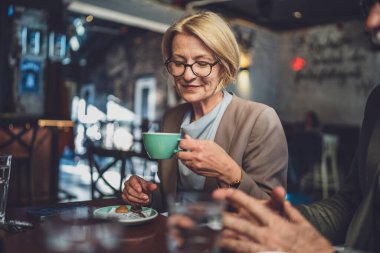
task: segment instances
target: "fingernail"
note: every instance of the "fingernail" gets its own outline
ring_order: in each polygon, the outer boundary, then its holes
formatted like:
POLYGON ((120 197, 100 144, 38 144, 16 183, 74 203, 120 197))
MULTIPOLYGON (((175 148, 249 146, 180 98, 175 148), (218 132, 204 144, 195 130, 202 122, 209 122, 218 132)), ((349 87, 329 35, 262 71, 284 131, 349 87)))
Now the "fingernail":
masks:
POLYGON ((147 195, 143 195, 141 196, 145 199, 148 199, 148 196, 147 195))

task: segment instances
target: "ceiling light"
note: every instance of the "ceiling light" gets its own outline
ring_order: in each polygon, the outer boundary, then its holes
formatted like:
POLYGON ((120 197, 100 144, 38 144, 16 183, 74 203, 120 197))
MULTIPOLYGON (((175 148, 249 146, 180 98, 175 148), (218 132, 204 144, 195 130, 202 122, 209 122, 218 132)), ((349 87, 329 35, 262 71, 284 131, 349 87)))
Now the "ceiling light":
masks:
POLYGON ((86 18, 86 20, 88 23, 92 22, 94 17, 92 15, 88 15, 86 18))
POLYGON ((73 51, 78 51, 80 46, 80 44, 77 37, 75 36, 71 37, 71 38, 69 42, 70 46, 71 47, 73 51))
POLYGON ((71 59, 67 57, 63 59, 62 62, 63 65, 66 65, 71 63, 71 59))
POLYGON ((173 23, 173 21, 184 15, 183 11, 165 6, 161 5, 153 4, 149 0, 149 6, 143 1, 132 1, 110 0, 105 1, 101 0, 76 0, 69 3, 68 10, 79 13, 96 16, 98 18, 129 25, 150 30, 157 32, 164 33, 169 26, 173 23))
POLYGON ((80 19, 82 18, 75 18, 73 22, 74 26, 78 27, 76 26, 82 26, 83 24, 82 20, 80 19))
POLYGON ((80 18, 76 18, 73 22, 74 26, 75 26, 76 32, 79 36, 82 36, 85 32, 85 28, 84 28, 82 20, 80 18))
POLYGON ((85 32, 85 28, 82 26, 77 26, 76 29, 76 33, 80 36, 82 36, 85 32))
POLYGON ((297 11, 293 12, 293 17, 297 19, 301 19, 303 16, 301 12, 297 11))

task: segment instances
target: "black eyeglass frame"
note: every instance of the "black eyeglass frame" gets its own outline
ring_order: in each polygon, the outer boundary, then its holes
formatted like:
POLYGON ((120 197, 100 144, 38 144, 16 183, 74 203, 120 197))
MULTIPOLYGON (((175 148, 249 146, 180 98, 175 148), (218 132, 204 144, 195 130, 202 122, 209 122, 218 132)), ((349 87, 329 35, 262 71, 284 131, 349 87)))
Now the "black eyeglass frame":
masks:
POLYGON ((187 67, 191 67, 190 68, 192 72, 192 73, 198 77, 206 77, 210 75, 214 66, 220 62, 220 60, 219 59, 214 62, 215 63, 210 63, 203 61, 195 61, 194 63, 190 64, 183 63, 178 61, 174 61, 174 60, 169 59, 165 61, 165 65, 167 70, 169 73, 170 74, 175 77, 179 77, 183 75, 184 75, 185 72, 187 67), (203 76, 201 76, 195 73, 193 69, 193 65, 201 62, 207 64, 210 66, 210 71, 207 75, 203 76), (169 65, 171 62, 176 63, 182 64, 184 67, 184 68, 183 72, 179 75, 173 75, 169 69, 169 65))

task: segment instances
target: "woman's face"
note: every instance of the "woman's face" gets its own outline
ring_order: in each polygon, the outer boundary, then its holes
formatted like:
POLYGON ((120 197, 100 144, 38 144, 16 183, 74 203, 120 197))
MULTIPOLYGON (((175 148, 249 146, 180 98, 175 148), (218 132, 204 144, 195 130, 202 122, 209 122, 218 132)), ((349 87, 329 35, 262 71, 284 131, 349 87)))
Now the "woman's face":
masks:
MULTIPOLYGON (((207 102, 213 99, 220 79, 221 65, 217 64, 212 67, 211 73, 206 77, 199 77, 195 75, 189 67, 186 67, 184 74, 178 77, 174 77, 175 86, 180 96, 186 101, 192 104, 207 102)), ((182 33, 177 33, 173 39, 172 44, 172 55, 171 60, 187 64, 192 64, 197 61, 200 61, 210 63, 215 63, 217 60, 211 50, 200 40, 198 38, 188 34, 182 33)))

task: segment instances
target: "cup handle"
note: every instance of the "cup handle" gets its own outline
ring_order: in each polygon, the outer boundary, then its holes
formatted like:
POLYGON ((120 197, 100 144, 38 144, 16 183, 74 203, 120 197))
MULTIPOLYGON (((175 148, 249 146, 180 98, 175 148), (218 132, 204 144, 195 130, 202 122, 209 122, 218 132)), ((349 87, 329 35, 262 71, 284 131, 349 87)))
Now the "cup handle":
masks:
MULTIPOLYGON (((177 153, 185 150, 180 149, 176 149, 172 152, 177 153)), ((177 141, 179 141, 183 140, 183 138, 178 138, 177 141)))

